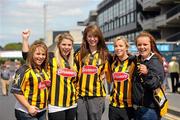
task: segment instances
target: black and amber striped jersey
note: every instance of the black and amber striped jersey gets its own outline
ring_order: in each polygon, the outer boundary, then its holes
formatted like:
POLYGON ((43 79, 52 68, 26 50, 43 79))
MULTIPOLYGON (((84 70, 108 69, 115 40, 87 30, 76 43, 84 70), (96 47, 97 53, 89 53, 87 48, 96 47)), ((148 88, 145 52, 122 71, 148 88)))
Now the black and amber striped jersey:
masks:
POLYGON ((126 107, 132 107, 132 85, 133 75, 135 68, 135 57, 133 56, 128 57, 126 60, 122 61, 119 60, 117 56, 115 56, 112 65, 111 63, 111 68, 113 75, 113 88, 110 95, 110 105, 114 106, 115 107, 125 108, 126 107))
POLYGON ((49 77, 46 72, 42 69, 41 71, 37 69, 30 68, 26 65, 22 65, 16 72, 15 77, 12 85, 11 92, 12 93, 23 95, 24 95, 25 99, 29 102, 30 105, 38 107, 39 109, 43 109, 47 107, 48 93, 48 87, 46 83, 46 81, 49 81, 49 77))
POLYGON ((78 67, 78 92, 79 96, 83 96, 81 97, 88 96, 106 96, 106 94, 104 86, 103 81, 105 78, 109 80, 110 77, 109 66, 110 68, 109 63, 107 60, 103 63, 99 56, 99 53, 97 52, 93 54, 89 54, 85 56, 81 61, 80 56, 81 58, 80 52, 77 52, 75 55, 76 62, 78 67))
POLYGON ((55 58, 54 53, 50 53, 49 56, 50 58, 48 72, 49 70, 51 81, 51 85, 49 95, 49 104, 55 106, 64 107, 68 107, 73 105, 77 102, 76 87, 76 83, 77 69, 75 64, 73 69, 71 69, 69 64, 67 60, 61 59, 60 63, 60 67, 59 68, 58 63, 56 57, 55 58))

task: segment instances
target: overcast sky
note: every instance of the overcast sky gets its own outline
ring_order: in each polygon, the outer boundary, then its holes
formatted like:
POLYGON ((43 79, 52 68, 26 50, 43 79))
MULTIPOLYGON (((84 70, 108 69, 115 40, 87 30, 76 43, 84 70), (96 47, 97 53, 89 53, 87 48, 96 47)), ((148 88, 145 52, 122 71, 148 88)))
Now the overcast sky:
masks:
POLYGON ((77 21, 81 21, 86 19, 87 17, 88 19, 89 12, 90 10, 94 10, 98 7, 96 6, 103 0, 0 0, 0 46, 4 46, 8 43, 17 42, 21 42, 21 33, 24 29, 28 28, 32 30, 30 41, 31 42, 38 39, 43 37, 44 31, 44 24, 43 20, 44 16, 44 11, 43 7, 45 3, 47 6, 47 20, 46 29, 47 31, 54 30, 67 30, 73 28, 77 25, 77 21))

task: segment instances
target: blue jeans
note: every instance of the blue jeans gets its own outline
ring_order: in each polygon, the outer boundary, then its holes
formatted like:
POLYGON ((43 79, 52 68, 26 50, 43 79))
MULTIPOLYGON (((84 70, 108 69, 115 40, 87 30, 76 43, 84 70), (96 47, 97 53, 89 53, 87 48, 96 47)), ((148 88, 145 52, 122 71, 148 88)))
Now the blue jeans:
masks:
POLYGON ((159 118, 155 109, 153 109, 145 107, 143 107, 139 108, 137 111, 136 109, 136 113, 135 116, 136 120, 157 120, 161 119, 159 118))
POLYGON ((17 120, 46 120, 46 110, 43 111, 36 114, 38 115, 35 116, 31 116, 31 115, 21 111, 15 109, 15 115, 17 120))

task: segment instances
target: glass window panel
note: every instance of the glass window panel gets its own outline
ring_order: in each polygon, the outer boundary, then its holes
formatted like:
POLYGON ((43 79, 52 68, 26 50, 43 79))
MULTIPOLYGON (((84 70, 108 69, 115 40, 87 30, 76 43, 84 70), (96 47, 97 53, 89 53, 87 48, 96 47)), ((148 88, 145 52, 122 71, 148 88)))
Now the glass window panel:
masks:
POLYGON ((131 14, 130 20, 131 22, 135 22, 135 18, 134 13, 133 11, 131 14))
POLYGON ((128 14, 127 17, 127 24, 130 23, 130 14, 128 14))

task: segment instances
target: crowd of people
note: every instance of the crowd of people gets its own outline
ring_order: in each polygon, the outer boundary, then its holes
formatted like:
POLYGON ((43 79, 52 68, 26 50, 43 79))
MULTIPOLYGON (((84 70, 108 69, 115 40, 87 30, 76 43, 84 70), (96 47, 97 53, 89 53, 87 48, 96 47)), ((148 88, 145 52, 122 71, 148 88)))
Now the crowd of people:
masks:
MULTIPOLYGON (((15 115, 18 120, 68 120, 100 120, 105 109, 105 103, 106 91, 104 87, 104 80, 108 81, 108 84, 112 84, 109 101, 109 112, 108 114, 109 120, 160 120, 162 116, 160 115, 158 106, 154 99, 154 91, 160 87, 164 90, 167 88, 167 74, 169 71, 172 81, 172 92, 177 92, 179 83, 179 65, 176 61, 176 57, 172 56, 172 62, 168 64, 157 48, 155 38, 150 33, 143 31, 136 37, 135 42, 138 52, 135 56, 128 51, 129 46, 128 39, 124 36, 119 36, 114 39, 114 54, 108 52, 103 35, 100 29, 97 25, 88 25, 83 32, 83 36, 82 43, 79 50, 75 51, 73 49, 74 38, 72 37, 70 33, 64 33, 57 35, 55 39, 56 45, 53 52, 48 52, 48 49, 44 42, 40 41, 36 41, 30 46, 28 40, 30 36, 30 30, 22 31, 23 44, 22 49, 23 57, 27 62, 17 70, 13 80, 11 91, 17 100, 15 107, 15 115)), ((2 95, 6 95, 5 89, 2 95)), ((8 71, 6 75, 8 77, 8 71)))

